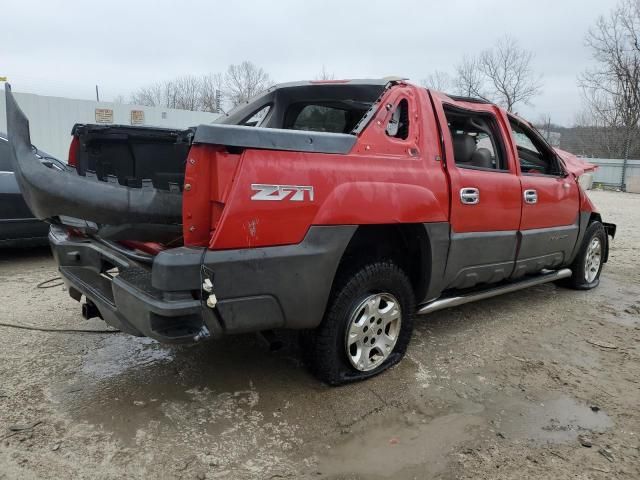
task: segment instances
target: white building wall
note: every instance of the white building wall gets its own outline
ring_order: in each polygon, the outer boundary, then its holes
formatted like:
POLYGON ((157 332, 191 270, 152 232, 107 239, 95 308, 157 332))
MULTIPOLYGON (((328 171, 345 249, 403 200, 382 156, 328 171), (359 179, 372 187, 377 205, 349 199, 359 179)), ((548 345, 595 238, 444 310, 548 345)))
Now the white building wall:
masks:
MULTIPOLYGON (((173 128, 183 128, 211 123, 220 115, 206 112, 197 112, 173 109, 81 100, 46 96, 24 93, 19 93, 14 91, 14 95, 21 108, 28 118, 30 123, 31 140, 34 145, 61 160, 66 161, 68 156, 68 150, 71 138, 70 134, 74 123, 96 123, 95 109, 113 109, 113 124, 131 125, 131 110, 144 110, 144 125, 173 128)), ((0 132, 7 132, 6 121, 5 96, 4 91, 0 89, 0 132)))

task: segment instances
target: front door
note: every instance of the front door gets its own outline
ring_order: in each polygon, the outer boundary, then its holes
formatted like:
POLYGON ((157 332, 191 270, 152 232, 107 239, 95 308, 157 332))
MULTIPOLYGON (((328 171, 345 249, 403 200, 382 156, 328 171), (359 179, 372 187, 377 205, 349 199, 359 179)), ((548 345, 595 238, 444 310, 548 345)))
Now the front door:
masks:
POLYGON ((579 188, 576 180, 565 172, 561 163, 553 149, 529 126, 513 117, 509 117, 513 140, 519 164, 523 203, 521 223, 520 227, 521 241, 514 273, 515 277, 538 272, 545 268, 556 268, 566 264, 577 240, 579 228, 579 188))
POLYGON ((466 102, 449 102, 447 97, 433 95, 445 145, 445 159, 451 187, 451 207, 450 211, 451 241, 445 276, 446 288, 468 288, 477 284, 498 282, 509 277, 514 269, 522 203, 519 176, 505 141, 508 131, 496 108, 491 105, 466 102))

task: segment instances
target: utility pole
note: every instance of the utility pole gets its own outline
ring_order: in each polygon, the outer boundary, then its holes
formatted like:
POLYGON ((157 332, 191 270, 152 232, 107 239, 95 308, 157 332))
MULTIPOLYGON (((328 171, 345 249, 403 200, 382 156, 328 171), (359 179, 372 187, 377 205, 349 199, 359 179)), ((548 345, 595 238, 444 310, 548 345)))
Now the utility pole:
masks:
POLYGON ((98 85, 95 86, 96 92, 96 101, 99 102, 100 102, 99 94, 98 85))

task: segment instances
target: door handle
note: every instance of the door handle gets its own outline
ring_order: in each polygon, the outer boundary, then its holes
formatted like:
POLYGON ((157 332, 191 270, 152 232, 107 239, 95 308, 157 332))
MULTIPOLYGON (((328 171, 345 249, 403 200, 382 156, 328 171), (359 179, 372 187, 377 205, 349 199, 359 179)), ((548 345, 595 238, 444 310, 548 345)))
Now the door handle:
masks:
POLYGON ((473 205, 479 203, 480 193, 478 188, 465 187, 460 190, 460 199, 461 203, 468 205, 473 205))
POLYGON ((537 191, 532 189, 530 190, 525 190, 524 193, 524 199, 525 203, 530 204, 536 204, 538 200, 537 191))

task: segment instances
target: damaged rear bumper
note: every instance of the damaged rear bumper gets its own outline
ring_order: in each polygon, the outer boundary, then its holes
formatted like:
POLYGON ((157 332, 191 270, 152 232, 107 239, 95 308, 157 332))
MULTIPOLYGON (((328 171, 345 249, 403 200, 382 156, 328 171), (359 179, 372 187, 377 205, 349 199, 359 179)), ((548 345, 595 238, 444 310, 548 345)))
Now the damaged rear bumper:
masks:
MULTIPOLYGON (((52 226, 49 237, 53 253, 58 263, 60 273, 68 287, 70 296, 79 301, 82 295, 96 306, 101 317, 110 325, 132 335, 150 337, 165 343, 185 343, 222 334, 219 322, 212 311, 203 309, 197 293, 190 290, 180 291, 161 291, 151 285, 152 267, 132 260, 103 244, 89 238, 71 237, 60 227, 52 226)), ((192 265, 192 269, 198 270, 198 265, 192 265)))
POLYGON ((64 228, 54 225, 51 229, 49 239, 62 276, 69 288, 70 296, 79 301, 82 295, 96 306, 102 318, 109 324, 130 334, 150 337, 165 343, 183 343, 231 334, 261 331, 280 328, 314 328, 321 322, 339 261, 355 230, 356 226, 312 227, 301 244, 284 246, 247 249, 211 251, 200 248, 181 247, 163 251, 154 257, 151 264, 136 261, 105 243, 89 237, 71 237, 64 228), (207 294, 202 289, 204 279, 209 279, 218 300, 214 309, 206 305, 207 294))

